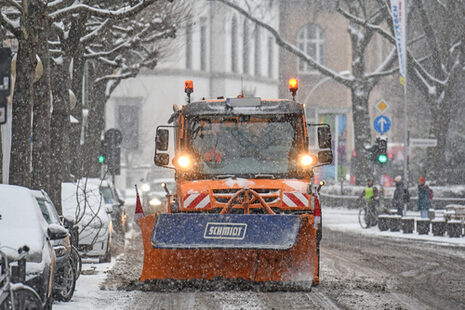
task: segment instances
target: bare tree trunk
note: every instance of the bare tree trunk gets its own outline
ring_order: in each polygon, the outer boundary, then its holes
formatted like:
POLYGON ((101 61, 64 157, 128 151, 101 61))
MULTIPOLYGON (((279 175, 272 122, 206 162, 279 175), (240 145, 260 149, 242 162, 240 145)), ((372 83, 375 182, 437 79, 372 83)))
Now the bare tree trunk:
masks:
POLYGON ((82 124, 82 112, 83 108, 82 99, 82 85, 85 59, 84 61, 84 50, 80 40, 85 32, 86 15, 80 15, 77 19, 73 21, 68 40, 69 54, 71 59, 73 59, 73 74, 71 82, 71 88, 76 97, 76 105, 71 111, 71 115, 79 122, 71 125, 70 132, 71 167, 70 166, 71 172, 78 180, 83 176, 83 154, 80 142, 81 138, 82 124))
POLYGON ((71 181, 69 167, 70 156, 69 143, 69 135, 70 113, 68 94, 69 82, 67 71, 69 67, 69 61, 66 57, 62 65, 52 65, 52 85, 54 100, 53 106, 54 106, 52 115, 50 132, 51 142, 51 153, 50 164, 54 171, 53 175, 50 179, 50 187, 52 189, 50 196, 56 207, 59 214, 62 214, 61 199, 61 186, 62 182, 71 181))
POLYGON ((355 160, 355 164, 356 184, 359 185, 366 183, 366 180, 373 179, 373 165, 370 158, 370 151, 365 147, 371 145, 370 121, 368 113, 368 103, 369 93, 366 93, 358 89, 351 89, 352 101, 352 108, 355 143, 356 157, 352 160, 355 160))
POLYGON ((43 64, 43 73, 41 78, 34 83, 33 130, 33 140, 32 163, 33 169, 31 187, 38 189, 43 189, 50 193, 50 173, 49 169, 50 147, 50 132, 51 110, 50 93, 51 95, 50 74, 50 64, 48 46, 48 20, 46 12, 46 5, 40 4, 41 11, 38 15, 36 23, 38 28, 38 43, 39 41, 38 54, 43 64))
MULTIPOLYGON (((372 87, 365 76, 366 72, 366 62, 365 55, 368 44, 373 36, 373 32, 366 29, 351 21, 348 31, 351 39, 352 57, 352 73, 355 78, 355 82, 350 88, 351 92, 352 110, 352 120, 353 118, 355 148, 356 154, 354 166, 356 179, 355 180, 357 185, 365 184, 368 179, 373 179, 373 163, 371 162, 369 149, 366 147, 371 146, 371 137, 369 107, 369 99, 372 87)), ((353 3, 349 8, 351 13, 355 15, 360 9, 357 4, 353 3)))
POLYGON ((433 148, 428 148, 427 152, 428 166, 425 168, 424 175, 427 175, 430 180, 434 180, 439 184, 445 184, 447 179, 445 174, 446 170, 444 169, 446 165, 446 147, 451 111, 451 104, 448 102, 443 102, 440 108, 432 108, 432 123, 430 128, 429 137, 433 139, 437 139, 437 146, 433 148))
POLYGON ((29 2, 24 1, 23 5, 26 6, 21 17, 21 34, 18 40, 18 51, 16 61, 16 74, 15 91, 13 99, 12 132, 12 142, 9 183, 29 187, 31 180, 31 144, 30 140, 31 134, 32 98, 32 91, 34 71, 37 62, 36 58, 37 44, 34 27, 36 21, 34 13, 38 11, 34 1, 29 2))
MULTIPOLYGON (((100 177, 101 164, 98 163, 97 159, 99 155, 101 135, 105 128, 105 106, 107 98, 105 96, 105 83, 103 82, 91 84, 90 91, 89 110, 87 127, 84 152, 85 156, 83 159, 85 163, 85 174, 91 177, 100 177)), ((93 69, 91 69, 89 73, 89 80, 94 81, 95 77, 95 73, 93 69)))

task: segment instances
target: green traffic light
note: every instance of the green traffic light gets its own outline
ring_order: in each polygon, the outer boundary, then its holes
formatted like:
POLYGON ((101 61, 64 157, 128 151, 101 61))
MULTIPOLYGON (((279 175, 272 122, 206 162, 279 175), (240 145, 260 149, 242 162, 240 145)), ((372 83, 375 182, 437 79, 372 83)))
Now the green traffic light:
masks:
POLYGON ((101 154, 98 158, 99 163, 103 163, 105 159, 106 158, 102 155, 101 154))
POLYGON ((378 161, 381 163, 386 163, 388 159, 388 157, 386 155, 382 154, 378 156, 378 161))

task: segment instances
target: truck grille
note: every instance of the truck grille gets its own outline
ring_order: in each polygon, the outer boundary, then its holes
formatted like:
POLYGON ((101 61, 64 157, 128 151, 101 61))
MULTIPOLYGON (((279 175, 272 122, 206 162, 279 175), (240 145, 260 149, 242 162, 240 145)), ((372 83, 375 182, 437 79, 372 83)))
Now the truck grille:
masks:
MULTIPOLYGON (((266 203, 275 203, 280 201, 280 190, 278 189, 251 189, 257 192, 266 203)), ((233 195, 241 189, 215 189, 217 190, 213 190, 213 195, 216 202, 219 203, 226 204, 230 199, 233 195)))

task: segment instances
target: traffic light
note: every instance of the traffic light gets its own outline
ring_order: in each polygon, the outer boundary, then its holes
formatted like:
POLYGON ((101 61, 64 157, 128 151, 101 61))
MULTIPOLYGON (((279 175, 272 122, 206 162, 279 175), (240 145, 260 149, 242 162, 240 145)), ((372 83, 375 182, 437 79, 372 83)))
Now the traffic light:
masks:
POLYGON ((378 147, 377 160, 380 164, 383 164, 387 162, 388 161, 387 146, 387 139, 383 137, 378 137, 377 139, 378 143, 378 147))
POLYGON ((101 142, 100 154, 98 158, 99 162, 106 165, 109 173, 113 175, 120 175, 120 145, 122 141, 122 135, 120 131, 116 129, 109 129, 104 133, 104 138, 101 142))
POLYGON ((109 150, 108 140, 104 140, 106 139, 102 140, 101 139, 100 150, 99 155, 97 159, 100 164, 107 164, 107 161, 109 150))
POLYGON ((377 164, 382 165, 386 163, 387 163, 388 159, 387 148, 387 138, 383 137, 377 137, 374 144, 370 149, 371 155, 371 160, 377 164))

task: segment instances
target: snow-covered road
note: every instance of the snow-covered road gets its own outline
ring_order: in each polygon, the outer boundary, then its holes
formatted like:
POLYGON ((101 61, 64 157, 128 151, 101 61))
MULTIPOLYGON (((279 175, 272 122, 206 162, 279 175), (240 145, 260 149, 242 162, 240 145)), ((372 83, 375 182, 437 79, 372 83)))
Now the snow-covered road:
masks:
POLYGON ((70 303, 55 303, 54 309, 284 309, 444 309, 465 309, 465 299, 463 291, 465 281, 465 238, 456 238, 424 236, 391 232, 381 232, 376 228, 365 230, 360 228, 357 217, 357 210, 324 208, 324 233, 321 248, 321 283, 319 287, 310 292, 205 291, 158 292, 123 289, 134 287, 128 284, 136 281, 140 273, 142 261, 142 248, 138 229, 133 229, 127 234, 125 252, 110 264, 84 264, 84 273, 78 281, 75 295, 70 303))

